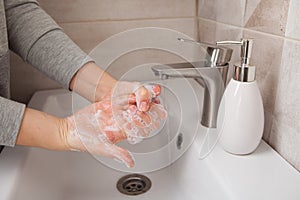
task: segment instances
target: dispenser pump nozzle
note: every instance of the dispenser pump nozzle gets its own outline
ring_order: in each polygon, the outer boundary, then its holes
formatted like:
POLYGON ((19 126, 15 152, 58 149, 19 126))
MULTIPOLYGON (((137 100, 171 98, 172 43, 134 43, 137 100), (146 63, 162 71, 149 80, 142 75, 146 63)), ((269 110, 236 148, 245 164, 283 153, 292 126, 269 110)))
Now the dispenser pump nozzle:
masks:
POLYGON ((251 52, 252 54, 253 39, 241 39, 241 41, 220 41, 215 44, 222 46, 226 45, 237 45, 241 46, 241 64, 244 65, 248 65, 250 64, 251 52))
POLYGON ((246 66, 250 65, 250 60, 252 52, 253 40, 251 39, 242 39, 241 42, 242 43, 241 48, 241 63, 242 65, 246 65, 246 66))
POLYGON ((253 44, 253 39, 244 39, 244 38, 239 41, 220 41, 215 44, 222 46, 225 45, 237 45, 241 46, 241 52, 240 57, 241 55, 241 61, 240 65, 235 65, 235 70, 234 79, 239 81, 246 82, 250 82, 255 80, 255 68, 254 66, 250 66, 250 62, 253 44))

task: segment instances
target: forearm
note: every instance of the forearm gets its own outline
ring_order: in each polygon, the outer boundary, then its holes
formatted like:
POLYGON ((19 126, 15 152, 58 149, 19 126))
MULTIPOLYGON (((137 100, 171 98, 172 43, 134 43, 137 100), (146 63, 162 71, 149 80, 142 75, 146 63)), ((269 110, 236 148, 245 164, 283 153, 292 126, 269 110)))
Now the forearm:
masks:
POLYGON ((103 70, 93 62, 90 62, 86 64, 80 69, 78 71, 72 79, 70 83, 70 89, 74 91, 92 102, 96 102, 101 100, 103 96, 107 94, 112 91, 113 88, 117 82, 117 80, 113 78, 113 77, 103 70))
POLYGON ((4 1, 5 5, 7 28, 10 49, 22 57, 27 62, 52 79, 61 84, 64 88, 69 89, 70 80, 74 75, 83 65, 91 60, 63 31, 55 22, 38 4, 36 0, 9 0, 4 1))
POLYGON ((16 144, 20 145, 36 147, 44 148, 52 150, 70 150, 70 149, 66 140, 66 134, 64 134, 68 132, 68 126, 65 119, 58 118, 48 114, 35 110, 28 108, 26 108, 18 135, 16 144))

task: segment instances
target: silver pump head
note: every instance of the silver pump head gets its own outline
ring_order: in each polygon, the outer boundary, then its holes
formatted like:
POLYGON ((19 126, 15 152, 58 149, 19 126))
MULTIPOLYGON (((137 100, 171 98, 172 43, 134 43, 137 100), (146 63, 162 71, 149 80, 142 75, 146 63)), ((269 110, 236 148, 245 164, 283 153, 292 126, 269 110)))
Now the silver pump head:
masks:
POLYGON ((251 82, 255 80, 255 66, 251 66, 250 63, 251 56, 253 44, 253 39, 241 39, 241 41, 221 41, 217 42, 217 45, 222 45, 220 46, 227 45, 237 45, 241 46, 241 61, 239 64, 235 64, 234 73, 234 74, 233 78, 238 81, 245 82, 251 82))
POLYGON ((197 42, 193 40, 182 38, 176 38, 180 41, 183 42, 187 42, 199 45, 204 49, 207 55, 208 60, 209 60, 211 65, 214 66, 222 66, 228 64, 231 59, 232 54, 233 50, 229 48, 221 46, 215 45, 210 44, 201 42, 197 42))

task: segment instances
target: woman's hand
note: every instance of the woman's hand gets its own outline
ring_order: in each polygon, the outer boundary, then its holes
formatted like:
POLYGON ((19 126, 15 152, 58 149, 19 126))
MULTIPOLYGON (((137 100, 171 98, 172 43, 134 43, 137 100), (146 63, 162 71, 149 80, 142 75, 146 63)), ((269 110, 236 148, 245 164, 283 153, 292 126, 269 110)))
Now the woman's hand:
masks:
POLYGON ((151 101, 152 99, 160 94, 160 86, 154 86, 140 87, 140 84, 136 82, 126 82, 118 81, 112 77, 112 76, 105 72, 98 66, 95 63, 91 62, 84 65, 74 76, 70 83, 70 89, 74 91, 87 99, 92 102, 96 102, 100 101, 105 97, 110 94, 111 94, 114 89, 119 88, 119 92, 124 96, 135 98, 137 106, 140 111, 146 111, 150 109, 151 101), (133 92, 135 96, 131 96, 133 92))
POLYGON ((52 150, 68 150, 87 151, 96 155, 101 155, 117 159, 123 162, 129 167, 133 167, 134 163, 132 156, 128 151, 115 145, 119 141, 126 139, 131 143, 135 143, 140 142, 143 138, 148 136, 152 131, 156 131, 165 120, 167 114, 157 98, 161 91, 160 85, 147 85, 143 86, 137 82, 127 82, 117 81, 94 63, 91 62, 84 65, 75 75, 71 81, 69 88, 92 102, 96 102, 89 106, 84 108, 68 118, 58 118, 42 112, 28 108, 26 108, 22 123, 19 132, 16 144, 21 145, 44 148, 52 150))
POLYGON ((87 151, 96 155, 102 155, 114 158, 124 162, 127 166, 132 167, 134 163, 132 156, 128 151, 115 145, 116 142, 126 139, 133 144, 139 142, 153 131, 157 130, 166 118, 167 114, 162 105, 160 105, 157 97, 160 93, 161 89, 159 85, 146 85, 144 86, 137 82, 133 82, 117 81, 111 76, 94 63, 91 62, 84 65, 76 74, 71 81, 70 88, 92 102, 97 102, 81 110, 72 116, 66 119, 69 129, 66 134, 67 144, 72 150, 87 151))
MULTIPOLYGON (((87 151, 93 154, 106 156, 120 160, 130 167, 134 165, 133 159, 130 153, 126 150, 114 145, 119 141, 126 139, 131 143, 135 143, 140 142, 143 138, 148 136, 151 132, 156 130, 165 121, 167 114, 162 105, 154 98, 150 103, 149 109, 146 113, 137 109, 136 94, 132 94, 129 99, 127 93, 117 92, 115 94, 105 96, 102 101, 89 105, 68 118, 59 118, 30 108, 26 108, 17 139, 17 144, 22 145, 43 148, 53 150, 68 150, 87 151)), ((153 88, 153 86, 145 86, 145 88, 153 88)))
POLYGON ((68 126, 68 130, 65 134, 67 145, 72 150, 87 151, 95 155, 101 155, 117 159, 123 162, 129 167, 134 167, 134 161, 131 154, 126 150, 114 144, 127 138, 132 143, 140 142, 143 138, 148 136, 153 131, 157 130, 164 121, 167 115, 162 105, 153 102, 149 102, 150 106, 147 112, 140 111, 137 107, 136 103, 136 94, 131 95, 131 98, 127 95, 133 85, 130 83, 124 82, 118 85, 119 89, 115 87, 114 94, 108 95, 101 101, 84 108, 66 119, 68 126), (120 88, 124 88, 120 92, 120 88))

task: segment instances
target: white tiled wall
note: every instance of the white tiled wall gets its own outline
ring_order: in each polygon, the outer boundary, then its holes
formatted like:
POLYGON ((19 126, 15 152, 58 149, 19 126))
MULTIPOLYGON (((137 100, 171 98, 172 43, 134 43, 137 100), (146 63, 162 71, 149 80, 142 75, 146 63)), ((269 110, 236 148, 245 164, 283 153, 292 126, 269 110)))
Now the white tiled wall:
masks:
POLYGON ((207 6, 205 7, 199 7, 199 19, 200 23, 199 30, 200 40, 208 42, 225 39, 239 39, 240 35, 235 33, 241 32, 242 37, 255 38, 255 43, 253 49, 252 63, 257 66, 257 81, 263 97, 265 112, 265 122, 264 139, 268 142, 286 159, 300 171, 300 92, 299 81, 300 83, 300 27, 299 23, 300 17, 300 4, 298 0, 231 0, 231 2, 218 0, 199 0, 199 6, 207 6), (215 30, 214 34, 210 33, 215 30))
POLYGON ((245 8, 246 0, 199 0, 199 17, 208 19, 216 21, 223 23, 239 26, 242 26, 244 22, 244 12, 245 8))
POLYGON ((300 77, 300 42, 291 40, 285 40, 283 48, 283 52, 281 62, 281 66, 278 77, 278 86, 277 95, 275 103, 273 122, 271 133, 269 140, 272 146, 273 146, 287 159, 292 163, 300 170, 300 101, 300 83, 299 85, 300 77))
POLYGON ((286 27, 287 19, 289 4, 289 0, 278 0, 276 1, 272 0, 268 0, 254 1, 256 5, 253 5, 253 1, 252 0, 248 0, 247 2, 246 9, 248 11, 247 15, 248 15, 246 20, 245 23, 245 27, 249 29, 269 33, 276 35, 284 36, 285 31, 286 27), (251 7, 252 12, 251 14, 250 9, 251 7))

